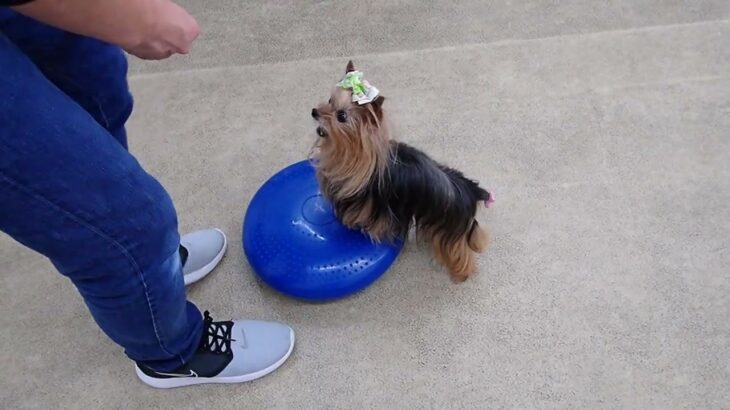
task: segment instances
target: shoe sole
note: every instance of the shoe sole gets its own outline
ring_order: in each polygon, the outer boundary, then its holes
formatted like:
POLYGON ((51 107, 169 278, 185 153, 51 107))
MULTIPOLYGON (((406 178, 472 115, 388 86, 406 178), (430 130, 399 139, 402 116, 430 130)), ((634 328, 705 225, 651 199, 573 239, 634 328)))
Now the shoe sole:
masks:
POLYGON ((135 364, 135 370, 137 375, 143 383, 155 388, 165 389, 181 387, 204 384, 221 384, 242 383, 252 381, 263 377, 271 373, 283 365, 290 356, 293 350, 295 343, 295 336, 293 330, 290 329, 290 333, 291 343, 288 351, 282 358, 270 366, 257 372, 252 373, 239 376, 219 377, 187 377, 162 379, 150 377, 144 373, 135 364))
POLYGON ((216 228, 212 228, 223 236, 223 246, 221 252, 219 252, 213 260, 201 268, 195 271, 184 276, 184 281, 185 287, 192 284, 202 279, 206 276, 219 264, 226 252, 227 248, 227 238, 224 232, 216 228))

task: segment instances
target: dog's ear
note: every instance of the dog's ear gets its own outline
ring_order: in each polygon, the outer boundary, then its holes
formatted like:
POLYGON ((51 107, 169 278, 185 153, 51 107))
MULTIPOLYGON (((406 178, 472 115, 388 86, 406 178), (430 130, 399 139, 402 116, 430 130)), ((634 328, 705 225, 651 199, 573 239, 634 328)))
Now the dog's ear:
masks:
POLYGON ((379 95, 371 102, 374 108, 381 109, 383 104, 385 100, 385 97, 381 95, 379 95))
POLYGON ((354 65, 352 60, 350 60, 347 65, 346 68, 346 74, 355 71, 354 65))
POLYGON ((381 95, 378 95, 371 103, 373 110, 379 118, 382 118, 382 106, 386 98, 381 95))

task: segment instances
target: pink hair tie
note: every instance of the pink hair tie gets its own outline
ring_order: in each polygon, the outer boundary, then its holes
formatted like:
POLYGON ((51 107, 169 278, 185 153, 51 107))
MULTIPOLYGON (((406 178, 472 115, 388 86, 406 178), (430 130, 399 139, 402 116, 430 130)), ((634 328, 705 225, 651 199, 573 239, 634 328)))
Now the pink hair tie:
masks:
POLYGON ((493 203, 495 202, 493 193, 488 193, 489 197, 485 200, 484 199, 484 204, 486 208, 490 208, 493 203))

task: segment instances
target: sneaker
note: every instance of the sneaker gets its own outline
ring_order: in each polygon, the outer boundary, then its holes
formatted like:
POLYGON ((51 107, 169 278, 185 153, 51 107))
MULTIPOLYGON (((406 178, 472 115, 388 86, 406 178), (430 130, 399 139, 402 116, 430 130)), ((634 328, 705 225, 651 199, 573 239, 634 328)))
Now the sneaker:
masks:
POLYGON ((225 253, 227 246, 226 236, 221 230, 213 228, 209 229, 196 231, 185 235, 181 238, 181 242, 179 250, 183 268, 184 281, 185 285, 189 285, 198 281, 204 277, 216 267, 225 253))
POLYGON ((170 388, 209 383, 242 383, 260 378, 279 368, 287 359, 293 350, 295 338, 292 328, 280 323, 248 320, 214 322, 207 311, 204 314, 204 332, 198 350, 188 363, 171 372, 158 372, 140 363, 136 363, 136 374, 145 384, 158 388, 170 388))

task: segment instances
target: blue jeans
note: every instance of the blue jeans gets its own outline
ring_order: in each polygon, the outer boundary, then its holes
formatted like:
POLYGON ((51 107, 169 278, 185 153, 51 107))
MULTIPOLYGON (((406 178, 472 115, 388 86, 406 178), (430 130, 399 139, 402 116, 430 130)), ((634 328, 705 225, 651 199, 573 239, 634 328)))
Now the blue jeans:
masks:
POLYGON ((71 279, 83 298, 96 322, 109 337, 124 348, 129 357, 160 371, 170 371, 180 366, 194 354, 202 334, 203 321, 199 310, 186 299, 180 260, 176 213, 170 198, 162 186, 146 172, 127 150, 124 125, 132 110, 132 99, 126 83, 127 63, 123 52, 118 47, 58 30, 0 8, 0 230, 24 245, 48 257, 59 272, 71 279))

